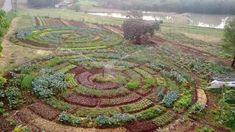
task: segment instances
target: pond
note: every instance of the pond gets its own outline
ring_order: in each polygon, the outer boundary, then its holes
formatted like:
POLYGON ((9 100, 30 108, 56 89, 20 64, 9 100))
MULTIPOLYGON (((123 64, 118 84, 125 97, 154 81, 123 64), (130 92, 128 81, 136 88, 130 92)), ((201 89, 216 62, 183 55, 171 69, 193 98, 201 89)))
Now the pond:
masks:
MULTIPOLYGON (((143 12, 143 20, 161 20, 165 22, 173 23, 188 24, 193 26, 204 27, 212 28, 223 29, 227 22, 235 17, 231 15, 214 15, 198 14, 186 13, 182 14, 170 13, 165 13, 147 12, 143 12)), ((126 19, 128 18, 126 14, 124 13, 104 13, 92 12, 94 13, 89 13, 87 14, 93 15, 106 17, 110 17, 117 18, 126 19)))

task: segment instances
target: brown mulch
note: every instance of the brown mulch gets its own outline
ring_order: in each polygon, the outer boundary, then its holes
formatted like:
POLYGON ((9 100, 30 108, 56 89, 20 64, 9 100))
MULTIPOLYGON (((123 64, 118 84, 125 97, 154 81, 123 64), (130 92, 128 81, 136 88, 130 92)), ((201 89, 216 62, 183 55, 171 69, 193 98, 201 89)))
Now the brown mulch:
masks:
POLYGON ((157 126, 151 121, 145 121, 143 122, 137 122, 130 124, 126 125, 125 128, 126 128, 128 132, 154 132, 157 128, 157 126))
POLYGON ((96 98, 88 97, 77 95, 71 95, 67 97, 65 97, 65 101, 73 104, 78 105, 90 107, 95 107, 97 104, 98 100, 96 98))
POLYGON ((2 117, 0 117, 0 131, 3 132, 12 132, 13 129, 11 125, 2 117))
POLYGON ((48 106, 41 102, 38 102, 33 104, 27 107, 29 108, 29 109, 43 118, 44 118, 48 120, 52 120, 56 118, 60 113, 60 111, 52 108, 48 106))
POLYGON ((141 96, 137 95, 139 94, 132 93, 126 96, 116 98, 106 99, 102 99, 100 100, 100 104, 98 104, 102 107, 113 106, 118 105, 122 105, 135 102, 139 100, 140 98, 141 100, 141 96))

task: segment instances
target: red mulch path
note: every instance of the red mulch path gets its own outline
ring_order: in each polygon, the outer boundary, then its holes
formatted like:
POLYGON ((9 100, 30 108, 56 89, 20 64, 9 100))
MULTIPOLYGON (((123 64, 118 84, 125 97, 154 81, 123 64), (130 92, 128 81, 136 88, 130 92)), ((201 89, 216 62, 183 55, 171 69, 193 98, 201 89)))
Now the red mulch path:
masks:
POLYGON ((16 113, 16 120, 17 118, 20 122, 25 123, 27 123, 25 124, 32 122, 30 121, 34 120, 34 117, 29 116, 29 114, 27 113, 25 113, 21 111, 20 111, 16 113))
POLYGON ((97 104, 98 100, 96 98, 88 97, 81 96, 77 95, 71 95, 67 97, 65 97, 65 101, 73 104, 85 106, 90 107, 95 107, 97 104))
POLYGON ((43 118, 47 119, 48 120, 52 120, 56 118, 60 113, 60 111, 52 108, 46 105, 41 102, 36 102, 38 103, 35 103, 29 106, 28 108, 35 113, 39 115, 43 118))
POLYGON ((126 104, 131 103, 137 101, 142 97, 134 93, 131 94, 127 95, 127 96, 115 98, 107 99, 102 99, 100 100, 100 104, 99 104, 101 107, 112 106, 126 104))
POLYGON ((0 131, 5 132, 12 132, 13 129, 9 123, 2 117, 0 117, 0 131))
POLYGON ((153 122, 149 121, 145 121, 143 122, 137 122, 130 124, 129 124, 126 126, 125 127, 128 131, 129 132, 154 132, 157 128, 157 127, 153 122))
POLYGON ((84 72, 78 75, 76 78, 79 83, 87 87, 101 89, 114 89, 119 87, 119 85, 115 83, 108 83, 110 82, 106 83, 100 83, 94 82, 90 79, 89 79, 91 75, 92 77, 93 73, 87 71, 85 72, 84 72))

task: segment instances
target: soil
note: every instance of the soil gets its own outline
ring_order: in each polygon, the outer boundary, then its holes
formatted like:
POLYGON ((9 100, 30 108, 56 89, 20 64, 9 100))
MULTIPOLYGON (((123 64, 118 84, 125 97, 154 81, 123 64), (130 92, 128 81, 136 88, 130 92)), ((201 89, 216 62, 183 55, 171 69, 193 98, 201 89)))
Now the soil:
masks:
POLYGON ((47 119, 48 120, 52 120, 56 118, 60 113, 61 112, 57 110, 50 107, 46 105, 42 102, 37 102, 39 103, 35 103, 29 106, 28 108, 34 112, 35 113, 39 115, 43 118, 47 119))

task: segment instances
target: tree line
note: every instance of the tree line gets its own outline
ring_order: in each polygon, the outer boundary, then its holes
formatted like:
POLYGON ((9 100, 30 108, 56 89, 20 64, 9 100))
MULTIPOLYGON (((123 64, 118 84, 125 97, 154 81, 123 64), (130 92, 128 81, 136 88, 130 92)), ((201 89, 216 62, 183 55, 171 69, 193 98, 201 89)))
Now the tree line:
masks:
POLYGON ((196 13, 215 14, 235 14, 235 1, 233 0, 124 0, 126 1, 120 0, 99 0, 104 8, 112 8, 124 10, 135 10, 154 11, 174 12, 182 13, 187 12, 196 13))

